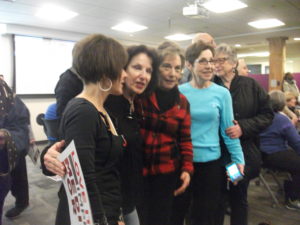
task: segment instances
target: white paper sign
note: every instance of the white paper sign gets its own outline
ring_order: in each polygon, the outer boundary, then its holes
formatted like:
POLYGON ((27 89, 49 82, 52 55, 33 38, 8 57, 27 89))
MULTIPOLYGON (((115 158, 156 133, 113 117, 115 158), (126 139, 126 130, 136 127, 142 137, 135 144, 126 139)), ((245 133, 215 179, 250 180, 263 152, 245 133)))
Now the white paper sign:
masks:
POLYGON ((72 225, 90 225, 94 224, 87 190, 80 164, 74 142, 73 140, 60 155, 59 160, 65 165, 66 169, 66 174, 62 180, 66 193, 67 193, 69 209, 70 219, 72 225))

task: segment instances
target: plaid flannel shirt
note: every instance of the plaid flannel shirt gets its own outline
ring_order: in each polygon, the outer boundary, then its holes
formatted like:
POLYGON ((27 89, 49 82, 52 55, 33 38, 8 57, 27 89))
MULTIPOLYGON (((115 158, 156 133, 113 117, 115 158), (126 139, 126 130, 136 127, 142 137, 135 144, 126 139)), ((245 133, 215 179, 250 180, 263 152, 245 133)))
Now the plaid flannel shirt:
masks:
POLYGON ((149 175, 164 174, 176 171, 176 170, 181 169, 181 171, 193 172, 193 154, 190 130, 191 122, 189 104, 185 96, 179 93, 179 102, 175 104, 172 108, 164 112, 160 112, 155 92, 150 97, 137 99, 136 110, 140 116, 141 135, 142 135, 144 143, 143 147, 144 153, 144 161, 143 174, 144 176, 149 175))

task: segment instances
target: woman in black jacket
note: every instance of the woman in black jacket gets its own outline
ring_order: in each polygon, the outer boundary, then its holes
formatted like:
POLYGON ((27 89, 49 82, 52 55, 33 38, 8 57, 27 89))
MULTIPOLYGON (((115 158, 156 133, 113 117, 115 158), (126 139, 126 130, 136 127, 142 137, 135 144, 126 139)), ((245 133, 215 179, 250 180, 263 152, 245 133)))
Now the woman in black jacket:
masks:
MULTIPOLYGON (((247 191, 250 179, 258 176, 261 164, 261 156, 259 148, 259 133, 272 123, 273 113, 269 103, 269 97, 262 87, 252 78, 243 76, 239 76, 236 72, 237 58, 236 53, 228 44, 220 44, 216 49, 215 62, 216 76, 214 82, 227 88, 228 88, 231 94, 232 98, 234 114, 234 123, 235 125, 227 129, 226 133, 232 138, 240 138, 241 144, 243 149, 245 160, 245 178, 236 185, 230 184, 230 192, 229 190, 231 209, 231 225, 247 225, 247 213, 248 209, 247 196, 247 191)), ((223 149, 227 148, 223 144, 223 149)))

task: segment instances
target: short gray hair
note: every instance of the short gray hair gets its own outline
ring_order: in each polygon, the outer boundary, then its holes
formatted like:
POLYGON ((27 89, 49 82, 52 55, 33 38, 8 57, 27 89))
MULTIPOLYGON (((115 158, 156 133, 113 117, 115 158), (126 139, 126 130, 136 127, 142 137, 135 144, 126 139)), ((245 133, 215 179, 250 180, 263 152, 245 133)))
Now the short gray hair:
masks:
POLYGON ((216 55, 222 53, 228 55, 229 60, 233 62, 233 63, 237 63, 237 54, 235 50, 236 49, 234 49, 229 45, 225 43, 221 43, 221 44, 217 46, 215 53, 216 55))
POLYGON ((270 92, 269 93, 270 99, 270 103, 272 108, 274 112, 278 112, 283 110, 286 104, 285 96, 283 92, 279 90, 274 90, 270 92))

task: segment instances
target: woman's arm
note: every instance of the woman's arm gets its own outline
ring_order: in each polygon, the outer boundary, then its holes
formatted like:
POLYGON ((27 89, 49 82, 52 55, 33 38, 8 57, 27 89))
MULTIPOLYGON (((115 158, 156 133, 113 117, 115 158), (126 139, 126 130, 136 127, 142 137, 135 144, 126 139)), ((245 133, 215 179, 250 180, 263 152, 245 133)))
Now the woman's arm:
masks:
POLYGON ((191 123, 190 108, 189 104, 185 98, 182 99, 186 101, 184 109, 181 108, 180 110, 184 110, 184 114, 185 115, 183 119, 180 123, 178 127, 179 127, 177 143, 178 143, 180 153, 182 162, 182 171, 187 171, 185 172, 193 173, 193 153, 191 135, 190 126, 191 128, 191 123))
POLYGON ((243 152, 238 138, 230 138, 226 133, 226 129, 230 128, 230 127, 234 126, 233 121, 234 121, 233 114, 232 101, 230 93, 226 90, 224 93, 221 104, 220 115, 220 131, 222 136, 224 140, 224 142, 231 156, 232 163, 233 162, 234 162, 238 164, 245 164, 243 152))
POLYGON ((190 183, 191 175, 193 172, 193 154, 191 136, 190 128, 191 124, 190 107, 188 102, 185 98, 181 99, 186 102, 186 106, 184 109, 180 109, 185 111, 184 113, 185 115, 183 119, 180 123, 178 127, 179 127, 178 144, 181 158, 182 168, 181 166, 182 173, 181 171, 180 179, 182 180, 182 184, 178 189, 174 191, 174 195, 176 196, 183 193, 189 185, 190 183))

